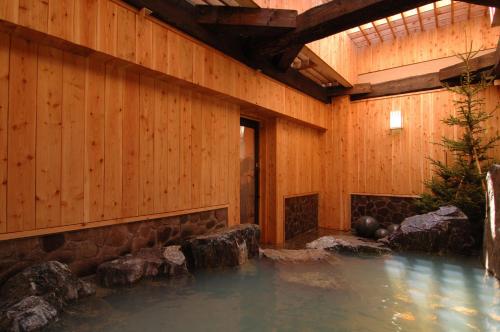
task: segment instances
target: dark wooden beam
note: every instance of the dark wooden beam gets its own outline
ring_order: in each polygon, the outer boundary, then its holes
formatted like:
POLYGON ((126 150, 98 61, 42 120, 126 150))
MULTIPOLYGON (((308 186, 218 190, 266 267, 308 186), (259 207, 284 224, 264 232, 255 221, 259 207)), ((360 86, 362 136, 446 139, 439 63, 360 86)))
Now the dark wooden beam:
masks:
POLYGON ((124 0, 129 4, 139 9, 143 8, 147 8, 152 11, 151 15, 176 28, 210 46, 228 55, 254 69, 259 70, 270 77, 323 102, 328 103, 331 99, 326 95, 326 90, 310 79, 300 74, 298 71, 291 68, 285 71, 278 70, 270 59, 256 58, 250 56, 247 47, 242 39, 228 34, 217 34, 210 30, 205 26, 197 22, 196 18, 197 14, 197 8, 184 0, 124 0))
MULTIPOLYGON (((472 72, 484 71, 490 69, 494 67, 497 60, 497 52, 492 52, 471 59, 469 62, 469 65, 472 72)), ((439 71, 439 79, 444 82, 459 80, 459 79, 464 71, 465 70, 464 63, 460 62, 460 63, 444 68, 439 71)))
POLYGON ((495 7, 500 8, 500 2, 497 0, 463 0, 461 1, 465 2, 478 5, 490 7, 495 7))
POLYGON ((492 70, 492 74, 495 75, 496 78, 500 78, 500 37, 499 40, 497 44, 497 48, 495 53, 495 63, 492 70))
MULTIPOLYGON (((278 39, 274 38, 266 40, 254 42, 252 46, 259 55, 274 56, 285 53, 289 50, 294 49, 298 49, 297 45, 303 45, 312 42, 366 23, 387 17, 433 2, 432 0, 334 0, 310 9, 297 16, 297 28, 284 34, 278 39)), ((293 58, 293 56, 288 56, 288 58, 293 58)))
POLYGON ((328 94, 332 97, 342 96, 349 95, 357 95, 371 93, 372 91, 372 85, 369 83, 363 83, 359 84, 356 84, 352 87, 348 88, 340 87, 336 87, 328 88, 328 94))
POLYGON ((431 90, 442 88, 443 86, 439 78, 439 73, 433 73, 410 77, 371 85, 371 92, 363 94, 350 95, 352 100, 356 100, 379 97, 395 95, 407 93, 431 90))
POLYGON ((202 5, 196 6, 197 12, 197 19, 198 23, 210 25, 237 26, 262 27, 269 27, 287 29, 292 29, 296 28, 297 10, 292 10, 257 8, 234 7, 226 6, 207 6, 202 5))

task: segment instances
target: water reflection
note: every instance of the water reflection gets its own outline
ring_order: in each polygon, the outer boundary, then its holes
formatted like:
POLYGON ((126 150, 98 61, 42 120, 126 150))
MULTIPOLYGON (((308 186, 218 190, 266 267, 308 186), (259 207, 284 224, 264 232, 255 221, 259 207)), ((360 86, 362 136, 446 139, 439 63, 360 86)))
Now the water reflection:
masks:
POLYGON ((197 273, 193 278, 173 281, 149 281, 132 288, 103 292, 96 298, 84 301, 73 307, 49 330, 56 331, 192 331, 447 331, 500 331, 500 289, 496 279, 486 276, 476 261, 468 259, 405 255, 399 256, 368 258, 347 257, 335 258, 328 262, 297 264, 275 264, 264 261, 254 261, 238 269, 232 269, 197 273))

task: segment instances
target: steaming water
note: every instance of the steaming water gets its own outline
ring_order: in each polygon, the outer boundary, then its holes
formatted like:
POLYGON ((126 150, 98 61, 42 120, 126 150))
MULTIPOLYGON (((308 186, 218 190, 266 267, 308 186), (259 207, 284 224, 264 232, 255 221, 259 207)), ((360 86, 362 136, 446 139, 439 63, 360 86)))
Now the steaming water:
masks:
POLYGON ((108 332, 149 331, 216 331, 220 332, 241 331, 431 331, 500 331, 500 290, 497 280, 486 275, 476 260, 427 256, 397 255, 385 257, 364 257, 336 256, 326 262, 291 264, 254 260, 241 268, 198 272, 193 278, 180 280, 145 281, 134 287, 109 291, 100 291, 97 297, 84 300, 68 309, 59 322, 52 325, 49 331, 104 331, 108 332))

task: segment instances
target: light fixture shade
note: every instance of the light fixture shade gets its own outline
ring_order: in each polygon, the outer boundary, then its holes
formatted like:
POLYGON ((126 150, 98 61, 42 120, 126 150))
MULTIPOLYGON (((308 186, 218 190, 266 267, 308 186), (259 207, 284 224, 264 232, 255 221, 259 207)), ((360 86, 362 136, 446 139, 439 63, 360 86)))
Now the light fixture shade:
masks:
POLYGON ((390 129, 399 129, 403 128, 403 124, 402 115, 400 110, 390 111, 390 129))

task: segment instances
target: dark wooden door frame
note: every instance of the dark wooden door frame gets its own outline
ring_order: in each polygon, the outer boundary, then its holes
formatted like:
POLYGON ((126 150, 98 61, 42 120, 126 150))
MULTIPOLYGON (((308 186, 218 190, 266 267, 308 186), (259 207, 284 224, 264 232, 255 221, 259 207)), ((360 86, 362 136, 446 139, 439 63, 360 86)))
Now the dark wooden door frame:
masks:
POLYGON ((259 140, 260 136, 260 123, 257 121, 242 117, 240 119, 240 125, 245 127, 254 129, 254 155, 255 163, 254 167, 255 173, 254 186, 255 184, 254 211, 254 215, 255 224, 259 224, 260 220, 260 213, 259 209, 260 205, 260 148, 259 150, 260 142, 259 140))

